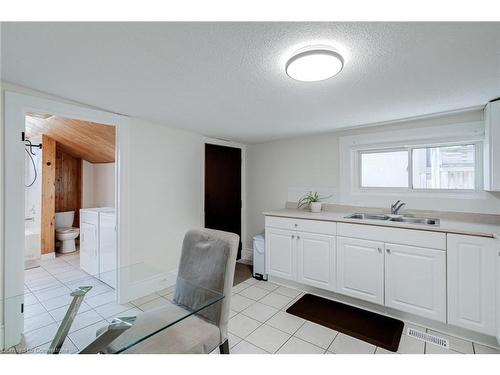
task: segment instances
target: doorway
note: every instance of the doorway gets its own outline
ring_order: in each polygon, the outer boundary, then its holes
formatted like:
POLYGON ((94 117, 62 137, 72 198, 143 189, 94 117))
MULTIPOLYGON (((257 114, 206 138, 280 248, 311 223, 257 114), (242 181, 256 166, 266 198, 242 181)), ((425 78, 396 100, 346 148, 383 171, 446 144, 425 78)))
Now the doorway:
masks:
MULTIPOLYGON (((88 272, 82 271, 79 253, 71 252, 73 239, 76 251, 80 237, 72 238, 58 236, 60 241, 67 240, 65 249, 69 254, 63 258, 54 257, 55 253, 42 258, 48 249, 55 249, 57 239, 55 231, 58 210, 62 213, 60 222, 74 231, 81 228, 80 208, 85 208, 82 193, 83 162, 68 142, 53 139, 66 133, 60 129, 55 134, 42 136, 33 134, 29 138, 26 126, 26 115, 38 114, 38 120, 65 118, 69 120, 113 126, 116 144, 111 153, 115 159, 116 167, 107 177, 114 183, 112 202, 116 212, 114 221, 113 236, 116 241, 117 265, 113 267, 120 269, 123 255, 128 256, 128 248, 124 233, 128 222, 125 203, 128 197, 127 178, 128 173, 126 168, 128 157, 129 121, 126 117, 75 105, 7 91, 5 97, 5 147, 5 196, 10 197, 5 202, 5 215, 10 218, 5 223, 5 253, 3 298, 5 302, 3 308, 3 338, 0 347, 8 348, 19 343, 23 332, 30 328, 26 324, 28 306, 42 305, 45 311, 32 310, 34 316, 45 318, 51 324, 38 329, 47 336, 35 334, 31 337, 49 337, 58 326, 57 304, 67 305, 67 296, 65 288, 71 291, 71 283, 88 277, 88 272), (44 208, 40 206, 47 203, 47 199, 40 199, 40 205, 34 203, 38 198, 38 193, 43 191, 44 167, 52 168, 44 176, 54 179, 46 186, 53 190, 50 205, 54 215, 46 215, 47 221, 42 224, 44 208), (39 189, 33 189, 31 200, 26 200, 26 188, 34 182, 40 184, 39 189), (37 293, 25 284, 25 268, 30 268, 32 284, 37 293), (30 261, 38 258, 48 260, 44 267, 37 267, 37 262, 30 261), (32 145, 42 145, 41 149, 34 147, 26 147, 26 139, 30 140, 32 145), (27 235, 30 234, 28 250, 25 254, 27 235), (61 290, 65 290, 64 296, 56 296, 61 290), (35 171, 39 180, 35 182, 35 171), (41 289, 47 292, 41 296, 41 289), (60 184, 55 183, 56 175, 60 184), (31 207, 25 210, 26 203, 31 207)), ((93 293, 106 296, 106 301, 124 300, 122 282, 119 276, 112 279, 119 281, 114 290, 108 285, 93 288, 93 293)), ((97 317, 92 309, 81 313, 97 317)), ((44 343, 34 341, 33 346, 44 343)), ((104 190, 100 189, 97 194, 104 194, 104 190)))
POLYGON ((64 353, 78 350, 78 341, 74 342, 79 327, 87 324, 79 321, 105 321, 108 308, 116 308, 117 251, 116 240, 116 187, 115 183, 116 167, 116 126, 80 120, 39 112, 28 112, 25 117, 25 128, 23 134, 25 153, 25 226, 24 309, 23 342, 17 346, 16 351, 31 353, 46 347, 60 325, 71 303, 70 292, 85 285, 93 287, 76 313, 75 334, 66 338, 64 353))
POLYGON ((242 242, 241 238, 242 234, 242 223, 241 219, 242 207, 242 152, 241 148, 205 143, 205 174, 204 179, 205 183, 204 200, 204 220, 206 228, 220 230, 237 234, 241 237, 238 249, 237 259, 241 259, 242 242))

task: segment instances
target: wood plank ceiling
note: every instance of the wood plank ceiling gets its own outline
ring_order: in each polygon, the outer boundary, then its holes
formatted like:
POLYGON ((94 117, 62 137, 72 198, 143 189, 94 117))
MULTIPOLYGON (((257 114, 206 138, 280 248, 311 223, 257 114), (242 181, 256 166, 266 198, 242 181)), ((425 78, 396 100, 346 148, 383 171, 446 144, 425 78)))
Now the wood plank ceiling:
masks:
POLYGON ((62 150, 78 158, 81 158, 92 163, 107 163, 115 161, 115 127, 113 126, 55 116, 50 116, 39 114, 28 114, 26 117, 26 136, 29 138, 43 135, 44 134, 50 137, 56 141, 62 150))

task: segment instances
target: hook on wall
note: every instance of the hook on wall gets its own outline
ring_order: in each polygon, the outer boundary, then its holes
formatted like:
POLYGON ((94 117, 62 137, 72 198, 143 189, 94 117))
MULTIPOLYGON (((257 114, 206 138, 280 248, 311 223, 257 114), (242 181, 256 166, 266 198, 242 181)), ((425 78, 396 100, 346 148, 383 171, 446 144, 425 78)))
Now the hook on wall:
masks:
POLYGON ((42 149, 42 144, 33 144, 30 140, 26 139, 25 134, 25 132, 22 132, 22 141, 25 142, 25 147, 29 147, 29 152, 33 155, 35 155, 34 151, 33 153, 33 148, 37 148, 42 149))

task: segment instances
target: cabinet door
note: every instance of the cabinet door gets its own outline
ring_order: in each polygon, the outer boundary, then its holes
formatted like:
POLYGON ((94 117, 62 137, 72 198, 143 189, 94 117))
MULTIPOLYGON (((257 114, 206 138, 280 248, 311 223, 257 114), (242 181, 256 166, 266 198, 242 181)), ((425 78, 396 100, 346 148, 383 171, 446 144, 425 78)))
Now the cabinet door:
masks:
POLYGON ((266 261, 269 274, 275 276, 291 280, 296 280, 296 232, 292 231, 270 228, 266 230, 266 261))
POLYGON ((447 245, 448 293, 448 323, 454 325, 494 336, 496 332, 495 315, 495 284, 496 276, 495 268, 498 254, 498 240, 489 238, 448 234, 447 245))
POLYGON ((337 237, 337 253, 336 292, 379 304, 384 304, 384 244, 380 242, 363 240, 344 237, 337 237))
POLYGON ((80 223, 80 266, 83 270, 92 275, 98 276, 99 269, 98 264, 99 264, 98 253, 97 249, 98 245, 97 226, 95 225, 84 222, 80 223))
POLYGON ((385 305, 396 309, 439 321, 446 322, 446 251, 386 243, 385 266, 385 305))
POLYGON ((331 236, 302 232, 297 232, 297 270, 298 282, 325 289, 334 290, 335 253, 335 237, 331 236))

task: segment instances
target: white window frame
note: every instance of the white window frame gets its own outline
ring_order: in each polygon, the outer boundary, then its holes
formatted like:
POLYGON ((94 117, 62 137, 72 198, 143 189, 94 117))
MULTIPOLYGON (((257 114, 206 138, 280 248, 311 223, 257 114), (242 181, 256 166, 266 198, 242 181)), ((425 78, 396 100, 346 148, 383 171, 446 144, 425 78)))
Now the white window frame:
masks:
MULTIPOLYGON (((384 191, 388 190, 395 191, 405 191, 409 190, 410 185, 407 187, 392 187, 388 186, 384 187, 365 187, 361 185, 362 181, 362 155, 365 154, 381 153, 390 152, 407 151, 407 148, 403 146, 399 147, 394 147, 371 149, 361 149, 357 151, 357 159, 356 163, 357 167, 357 185, 359 190, 376 191, 384 191)), ((408 155, 408 163, 411 163, 410 157, 408 155)), ((408 169, 409 174, 410 169, 408 169)), ((407 182, 410 184, 410 181, 407 182)))
POLYGON ((483 179, 483 164, 482 160, 483 150, 483 142, 476 140, 463 140, 459 141, 439 142, 430 142, 401 145, 392 145, 384 147, 366 147, 353 149, 354 165, 356 169, 354 185, 356 190, 362 193, 377 192, 381 193, 400 192, 408 192, 441 194, 458 194, 477 193, 483 189, 482 183, 483 179), (461 145, 474 145, 475 156, 474 157, 474 179, 475 181, 473 189, 450 189, 428 188, 413 188, 413 150, 417 149, 428 148, 456 146, 461 145), (371 153, 394 152, 393 151, 408 151, 408 187, 365 187, 361 185, 362 179, 362 160, 361 155, 371 153))

